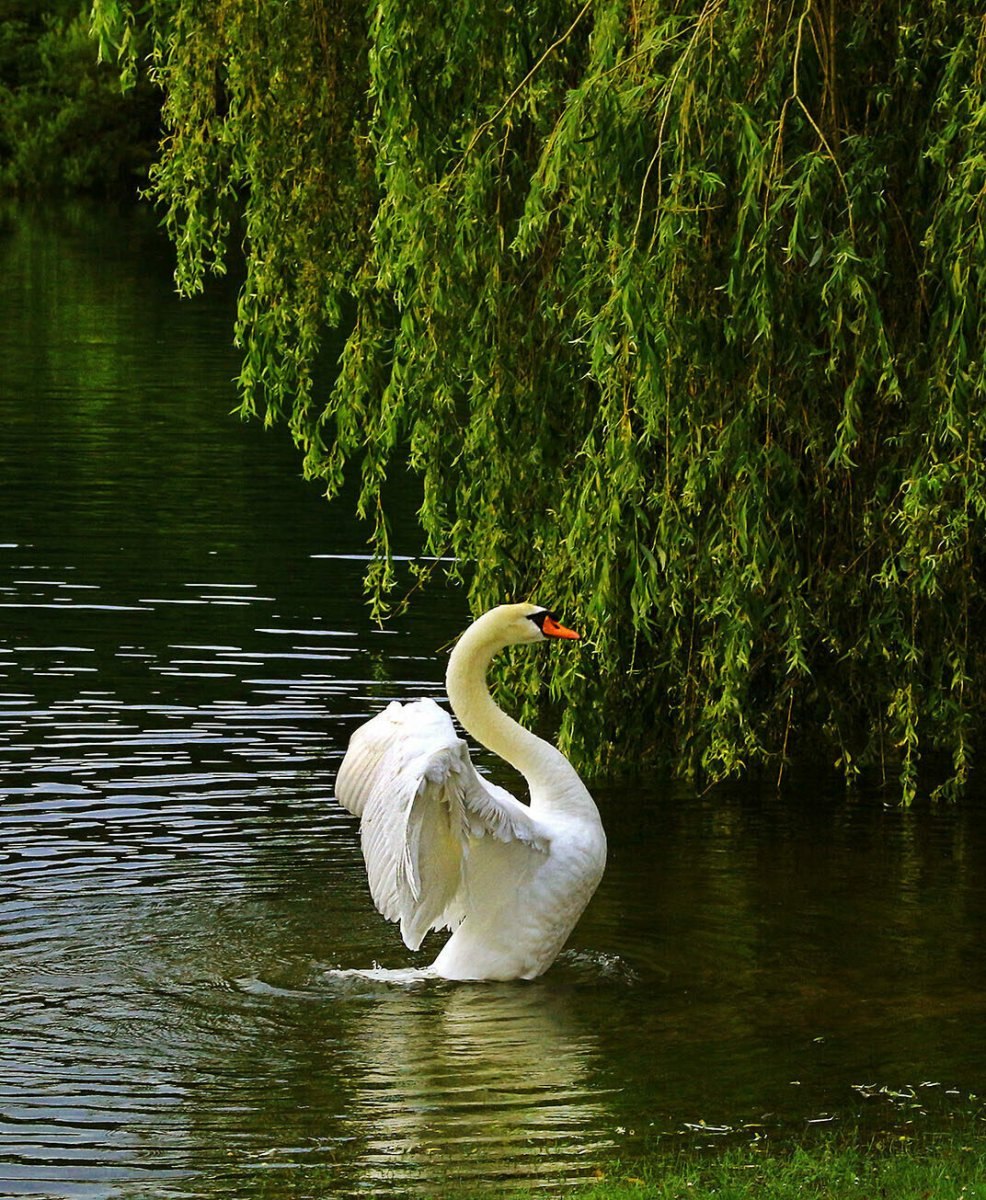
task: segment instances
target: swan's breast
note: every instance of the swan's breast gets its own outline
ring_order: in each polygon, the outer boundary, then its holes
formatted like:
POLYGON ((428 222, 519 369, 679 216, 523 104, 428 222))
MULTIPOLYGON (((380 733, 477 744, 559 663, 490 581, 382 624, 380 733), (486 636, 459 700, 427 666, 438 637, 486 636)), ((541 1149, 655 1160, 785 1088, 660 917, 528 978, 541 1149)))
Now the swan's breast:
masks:
POLYGON ((600 822, 590 823, 581 820, 558 823, 552 833, 549 854, 535 881, 535 893, 541 892, 542 918, 562 923, 568 922, 565 938, 578 919, 602 878, 606 861, 606 840, 600 822))
POLYGON ((446 944, 433 965, 434 971, 450 979, 532 979, 543 973, 554 961, 592 896, 602 876, 606 857, 606 844, 601 825, 560 819, 552 830, 549 852, 542 858, 520 853, 521 847, 494 843, 486 839, 476 846, 471 873, 469 914, 446 944))

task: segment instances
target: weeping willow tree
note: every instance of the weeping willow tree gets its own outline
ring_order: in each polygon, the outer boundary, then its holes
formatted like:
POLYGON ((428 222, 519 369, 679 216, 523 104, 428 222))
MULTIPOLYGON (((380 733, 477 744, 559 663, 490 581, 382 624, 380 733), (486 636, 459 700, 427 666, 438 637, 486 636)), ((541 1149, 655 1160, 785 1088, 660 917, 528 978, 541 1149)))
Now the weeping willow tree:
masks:
MULTIPOLYGON (((494 0, 268 0, 94 0, 94 29, 132 79, 148 38, 150 75, 163 90, 166 134, 151 185, 178 251, 178 284, 191 293, 228 261, 232 229, 247 258, 238 316, 243 412, 289 423, 309 473, 333 496, 354 471, 361 481, 359 508, 374 524, 370 593, 382 604, 394 587, 384 480, 407 467, 420 478, 423 540, 467 584, 473 606, 533 595, 583 623, 594 653, 551 657, 549 696, 566 701, 562 738, 583 763, 669 759, 679 771, 714 778, 822 753, 850 779, 871 764, 892 772, 909 801, 935 761, 939 794, 965 787, 984 710, 984 332, 986 328, 986 20, 975 0, 494 0), (312 366, 328 330, 347 335, 333 387, 315 388, 312 366)), ((519 703, 535 704, 538 664, 510 670, 519 703)))

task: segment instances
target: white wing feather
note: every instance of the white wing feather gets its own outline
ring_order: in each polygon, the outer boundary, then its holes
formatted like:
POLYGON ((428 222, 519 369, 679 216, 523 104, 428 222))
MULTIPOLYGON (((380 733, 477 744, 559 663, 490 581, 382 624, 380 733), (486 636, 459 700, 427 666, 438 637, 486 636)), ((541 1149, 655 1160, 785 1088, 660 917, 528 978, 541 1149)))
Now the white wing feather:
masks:
POLYGON ((449 714, 427 698, 404 706, 395 702, 358 729, 352 737, 336 781, 336 799, 361 820, 361 840, 371 894, 379 911, 389 920, 400 922, 402 937, 410 949, 417 949, 430 929, 456 928, 470 909, 469 873, 470 857, 481 852, 482 837, 523 844, 537 857, 548 852, 548 835, 526 807, 501 788, 486 782, 474 769, 465 742, 457 736, 449 714))

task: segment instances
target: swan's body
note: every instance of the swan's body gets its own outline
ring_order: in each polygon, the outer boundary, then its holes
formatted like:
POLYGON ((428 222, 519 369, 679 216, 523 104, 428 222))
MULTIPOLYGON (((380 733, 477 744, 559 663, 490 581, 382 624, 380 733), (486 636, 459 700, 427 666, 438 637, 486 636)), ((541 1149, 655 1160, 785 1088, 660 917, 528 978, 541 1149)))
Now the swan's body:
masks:
POLYGON ((462 635, 450 658, 446 680, 450 705, 466 730, 524 774, 531 790, 529 807, 480 777, 447 713, 429 699, 403 705, 396 702, 355 731, 337 778, 337 800, 361 819, 361 839, 371 893, 382 915, 400 923, 405 944, 416 950, 431 928, 454 931, 430 969, 440 977, 462 980, 536 978, 553 963, 597 886, 605 867, 606 841, 596 805, 569 761, 554 747, 520 726, 495 705, 486 686, 486 671, 493 656, 507 645, 576 635, 558 625, 546 610, 531 604, 501 605, 482 616, 462 635))

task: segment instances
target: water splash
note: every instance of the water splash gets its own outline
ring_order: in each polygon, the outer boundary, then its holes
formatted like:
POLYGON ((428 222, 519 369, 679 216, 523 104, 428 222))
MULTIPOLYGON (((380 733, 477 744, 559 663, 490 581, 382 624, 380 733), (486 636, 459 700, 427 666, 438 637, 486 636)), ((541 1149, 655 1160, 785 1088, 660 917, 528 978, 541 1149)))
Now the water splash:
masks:
POLYGON ((375 965, 369 968, 327 968, 321 974, 321 979, 331 987, 336 986, 347 992, 359 991, 361 984, 384 985, 389 988, 404 990, 420 990, 430 985, 449 983, 428 967, 385 968, 375 965))

